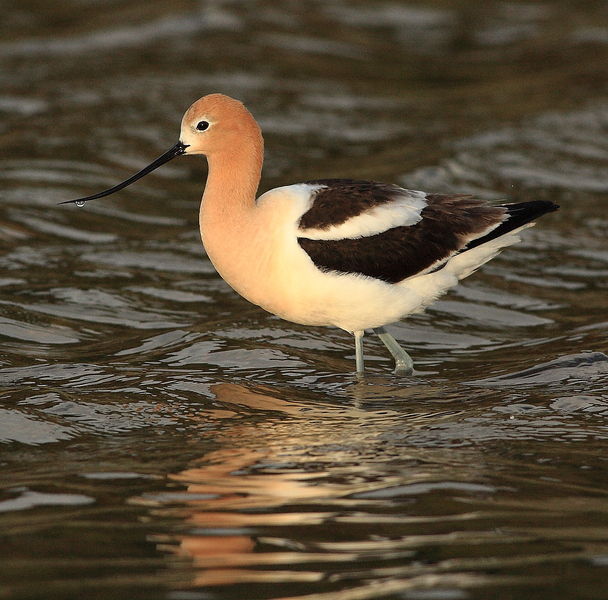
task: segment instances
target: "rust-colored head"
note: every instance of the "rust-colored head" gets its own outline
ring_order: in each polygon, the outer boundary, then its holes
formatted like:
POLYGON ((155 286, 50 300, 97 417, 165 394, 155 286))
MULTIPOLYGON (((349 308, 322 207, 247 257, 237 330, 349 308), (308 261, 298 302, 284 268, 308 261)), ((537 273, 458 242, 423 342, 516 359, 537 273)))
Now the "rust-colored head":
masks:
POLYGON ((191 105, 184 115, 181 125, 180 142, 186 146, 185 154, 203 154, 207 156, 226 150, 233 151, 253 141, 261 140, 261 132, 257 123, 251 114, 241 102, 225 95, 216 93, 202 97, 191 105))

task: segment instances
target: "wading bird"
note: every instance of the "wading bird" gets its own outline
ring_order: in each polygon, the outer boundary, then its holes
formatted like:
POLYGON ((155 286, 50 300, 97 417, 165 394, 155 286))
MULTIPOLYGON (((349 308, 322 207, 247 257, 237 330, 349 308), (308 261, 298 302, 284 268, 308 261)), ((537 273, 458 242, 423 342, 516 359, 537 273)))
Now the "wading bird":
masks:
POLYGON ((442 195, 404 189, 396 185, 349 179, 321 179, 272 189, 256 199, 263 161, 263 137, 257 122, 241 102, 221 94, 210 94, 196 101, 184 114, 178 143, 142 170, 125 181, 102 192, 65 203, 82 203, 117 192, 177 156, 203 154, 208 160, 208 175, 201 203, 199 220, 202 239, 207 255, 223 279, 245 299, 284 319, 306 325, 338 327, 354 335, 357 373, 364 372, 363 335, 367 329, 376 333, 395 359, 397 374, 412 374, 413 361, 383 326, 420 311, 507 246, 519 241, 517 232, 534 224, 532 220, 559 207, 548 201, 535 201, 494 206, 465 194, 442 195))

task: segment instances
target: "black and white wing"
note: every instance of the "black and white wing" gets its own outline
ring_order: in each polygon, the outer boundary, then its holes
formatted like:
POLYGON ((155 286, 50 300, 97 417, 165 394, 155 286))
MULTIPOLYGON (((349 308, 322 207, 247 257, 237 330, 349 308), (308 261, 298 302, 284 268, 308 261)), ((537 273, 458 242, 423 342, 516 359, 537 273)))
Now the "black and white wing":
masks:
POLYGON ((297 233, 299 244, 320 270, 361 274, 392 283, 440 268, 453 256, 501 236, 530 222, 543 214, 557 209, 557 205, 547 201, 536 201, 514 204, 492 205, 468 195, 443 195, 407 190, 394 185, 365 181, 332 179, 307 182, 313 191, 312 205, 301 217, 297 233))

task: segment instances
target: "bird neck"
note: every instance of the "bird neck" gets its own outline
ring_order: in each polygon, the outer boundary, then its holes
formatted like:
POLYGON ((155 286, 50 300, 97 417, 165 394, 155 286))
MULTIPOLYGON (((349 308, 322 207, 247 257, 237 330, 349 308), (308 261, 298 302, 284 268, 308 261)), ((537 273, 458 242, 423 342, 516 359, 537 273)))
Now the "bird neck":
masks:
POLYGON ((239 231, 256 207, 256 193, 260 182, 263 159, 263 142, 260 135, 259 141, 254 138, 248 145, 244 143, 239 147, 233 147, 229 151, 217 153, 208 157, 208 176, 201 204, 200 215, 201 232, 205 234, 211 230, 224 231, 239 231))
POLYGON ((215 153, 208 157, 209 168, 207 181, 202 199, 199 219, 201 236, 208 257, 222 277, 245 297, 254 298, 255 276, 251 267, 252 250, 260 233, 258 224, 260 212, 256 204, 256 192, 260 181, 263 158, 263 142, 260 134, 258 138, 252 136, 250 140, 241 140, 241 145, 235 144, 230 146, 230 151, 222 153, 215 153))

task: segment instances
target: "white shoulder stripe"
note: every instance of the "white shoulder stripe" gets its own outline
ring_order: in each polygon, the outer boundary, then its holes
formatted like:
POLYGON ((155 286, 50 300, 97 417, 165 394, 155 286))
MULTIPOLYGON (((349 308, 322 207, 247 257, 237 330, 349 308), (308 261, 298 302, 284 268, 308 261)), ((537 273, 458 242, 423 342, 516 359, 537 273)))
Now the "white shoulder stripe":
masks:
POLYGON ((421 212, 427 205, 425 192, 405 190, 402 194, 396 194, 393 200, 370 208, 364 212, 350 218, 343 223, 325 228, 310 228, 298 230, 298 236, 314 240, 329 240, 354 239, 376 235, 395 227, 414 225, 422 219, 421 212))

